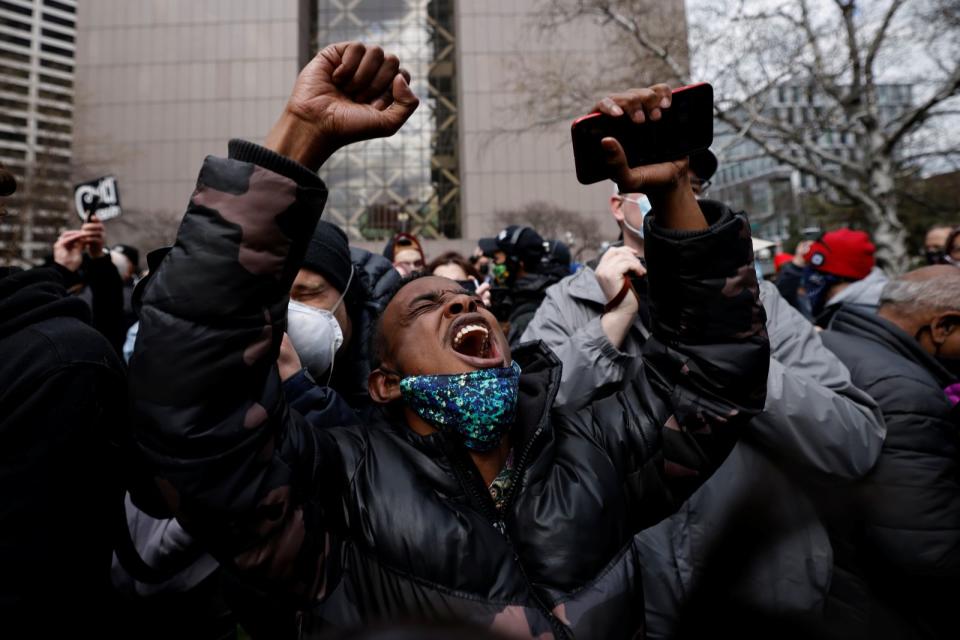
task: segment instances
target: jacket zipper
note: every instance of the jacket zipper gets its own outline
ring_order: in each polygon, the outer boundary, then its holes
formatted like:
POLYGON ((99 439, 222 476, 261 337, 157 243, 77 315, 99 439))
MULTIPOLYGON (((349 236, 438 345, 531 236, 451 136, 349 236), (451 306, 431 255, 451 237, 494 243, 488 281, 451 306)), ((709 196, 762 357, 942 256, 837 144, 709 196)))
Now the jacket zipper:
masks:
MULTIPOLYGON (((448 454, 464 484, 491 524, 505 539, 513 552, 514 559, 536 605, 546 616, 557 637, 562 638, 572 638, 565 626, 558 620, 542 600, 533 586, 506 530, 505 523, 499 511, 495 507, 486 486, 481 493, 479 486, 483 484, 468 470, 463 468, 461 459, 456 453, 448 454)), ((515 481, 504 507, 504 512, 512 504, 519 488, 521 472, 533 445, 543 432, 542 422, 528 441, 523 450, 514 469, 515 481)))
MULTIPOLYGON (((503 511, 507 512, 514 503, 522 488, 523 471, 534 445, 544 432, 545 416, 525 445, 514 469, 514 483, 504 504, 503 511)), ((573 638, 563 623, 553 614, 552 609, 548 608, 536 591, 518 555, 514 552, 514 558, 535 602, 546 615, 559 638, 573 638)), ((503 525, 503 535, 513 549, 513 544, 503 525)), ((499 523, 503 524, 501 519, 499 523)))
MULTIPOLYGON (((514 469, 515 479, 502 511, 506 512, 513 504, 521 489, 522 481, 522 474, 533 446, 544 431, 542 420, 525 446, 514 469)), ((518 555, 514 552, 514 557, 518 567, 526 582, 534 600, 544 612, 558 636, 562 638, 572 638, 565 625, 553 614, 552 609, 548 608, 536 591, 518 555)), ((513 544, 506 532, 504 527, 503 534, 513 549, 513 544)))

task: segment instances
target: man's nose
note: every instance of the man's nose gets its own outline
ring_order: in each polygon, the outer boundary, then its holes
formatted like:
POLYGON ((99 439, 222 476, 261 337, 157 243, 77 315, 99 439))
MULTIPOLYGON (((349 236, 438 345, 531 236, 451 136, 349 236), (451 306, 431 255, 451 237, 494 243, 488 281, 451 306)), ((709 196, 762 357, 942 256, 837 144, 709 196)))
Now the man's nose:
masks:
POLYGON ((445 315, 451 318, 464 313, 471 313, 476 312, 478 308, 476 300, 470 296, 465 294, 457 294, 447 304, 445 308, 445 315))

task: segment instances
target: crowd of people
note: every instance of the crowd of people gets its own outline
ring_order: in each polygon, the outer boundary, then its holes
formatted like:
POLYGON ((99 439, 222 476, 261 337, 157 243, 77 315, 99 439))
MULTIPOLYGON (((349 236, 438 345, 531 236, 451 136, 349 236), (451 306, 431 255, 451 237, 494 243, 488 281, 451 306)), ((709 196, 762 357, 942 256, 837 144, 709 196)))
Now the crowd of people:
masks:
MULTIPOLYGON (((414 234, 395 234, 379 255, 352 245, 342 229, 321 218, 328 191, 316 172, 340 147, 397 132, 419 105, 397 57, 357 42, 325 47, 301 72, 288 103, 263 145, 234 139, 225 158, 206 158, 174 245, 142 257, 135 247, 108 245, 106 226, 94 217, 61 235, 45 265, 30 269, 0 268, 0 620, 6 638, 93 632, 105 637, 264 638, 695 638, 708 637, 945 638, 958 634, 952 606, 960 596, 960 230, 952 220, 929 230, 922 267, 901 275, 879 269, 869 233, 848 228, 812 233, 766 277, 756 267, 748 215, 706 197, 718 160, 709 150, 671 163, 630 168, 617 140, 603 140, 612 187, 608 208, 620 231, 592 261, 576 265, 566 244, 518 223, 480 241, 471 256, 449 251, 430 259, 414 234)), ((593 107, 610 117, 658 120, 671 104, 670 88, 660 85, 609 95, 593 107)), ((12 195, 17 181, 4 169, 1 195, 12 195)))

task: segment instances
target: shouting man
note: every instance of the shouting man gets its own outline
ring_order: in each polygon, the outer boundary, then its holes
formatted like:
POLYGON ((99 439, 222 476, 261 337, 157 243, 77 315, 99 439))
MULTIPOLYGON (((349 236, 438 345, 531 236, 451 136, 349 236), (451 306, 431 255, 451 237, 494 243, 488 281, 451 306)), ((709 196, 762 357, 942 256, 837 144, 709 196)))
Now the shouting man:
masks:
MULTIPOLYGON (((629 170, 618 142, 605 139, 610 174, 625 191, 644 191, 653 203, 647 238, 654 334, 644 347, 647 366, 621 390, 574 413, 554 409, 561 364, 539 343, 511 352, 496 320, 477 297, 450 280, 431 276, 403 280, 387 304, 375 332, 369 394, 383 409, 364 425, 309 425, 284 399, 276 363, 285 329, 288 294, 327 194, 315 172, 332 153, 346 144, 395 133, 419 105, 395 57, 357 42, 324 48, 301 72, 288 104, 264 146, 232 141, 229 159, 206 159, 175 246, 143 286, 142 327, 131 371, 138 442, 154 462, 158 485, 185 528, 205 541, 224 566, 259 588, 299 597, 307 626, 352 626, 375 620, 461 618, 520 637, 633 637, 644 626, 639 562, 631 544, 633 534, 667 516, 711 474, 733 447, 739 428, 763 407, 769 352, 751 259, 750 229, 743 218, 719 207, 703 212, 691 192, 685 161, 629 170)), ((597 107, 615 117, 658 119, 670 105, 670 88, 660 85, 607 97, 597 107)))

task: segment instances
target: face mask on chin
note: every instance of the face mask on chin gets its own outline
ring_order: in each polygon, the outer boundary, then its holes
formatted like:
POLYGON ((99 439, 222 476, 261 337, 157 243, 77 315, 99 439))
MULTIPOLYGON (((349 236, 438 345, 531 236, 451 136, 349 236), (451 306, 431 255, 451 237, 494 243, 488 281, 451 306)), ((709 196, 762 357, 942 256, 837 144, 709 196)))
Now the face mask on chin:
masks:
POLYGON ((288 302, 287 325, 287 333, 301 361, 316 381, 320 381, 326 372, 326 384, 328 387, 332 379, 335 355, 345 342, 340 324, 335 317, 335 313, 342 303, 354 276, 352 271, 345 290, 331 310, 320 309, 292 300, 288 302))
POLYGON ((442 432, 455 434, 462 438, 464 446, 472 451, 483 452, 490 451, 498 446, 504 434, 515 421, 520 369, 515 362, 509 367, 483 369, 464 374, 408 376, 401 379, 400 388, 403 401, 419 416, 442 432))

